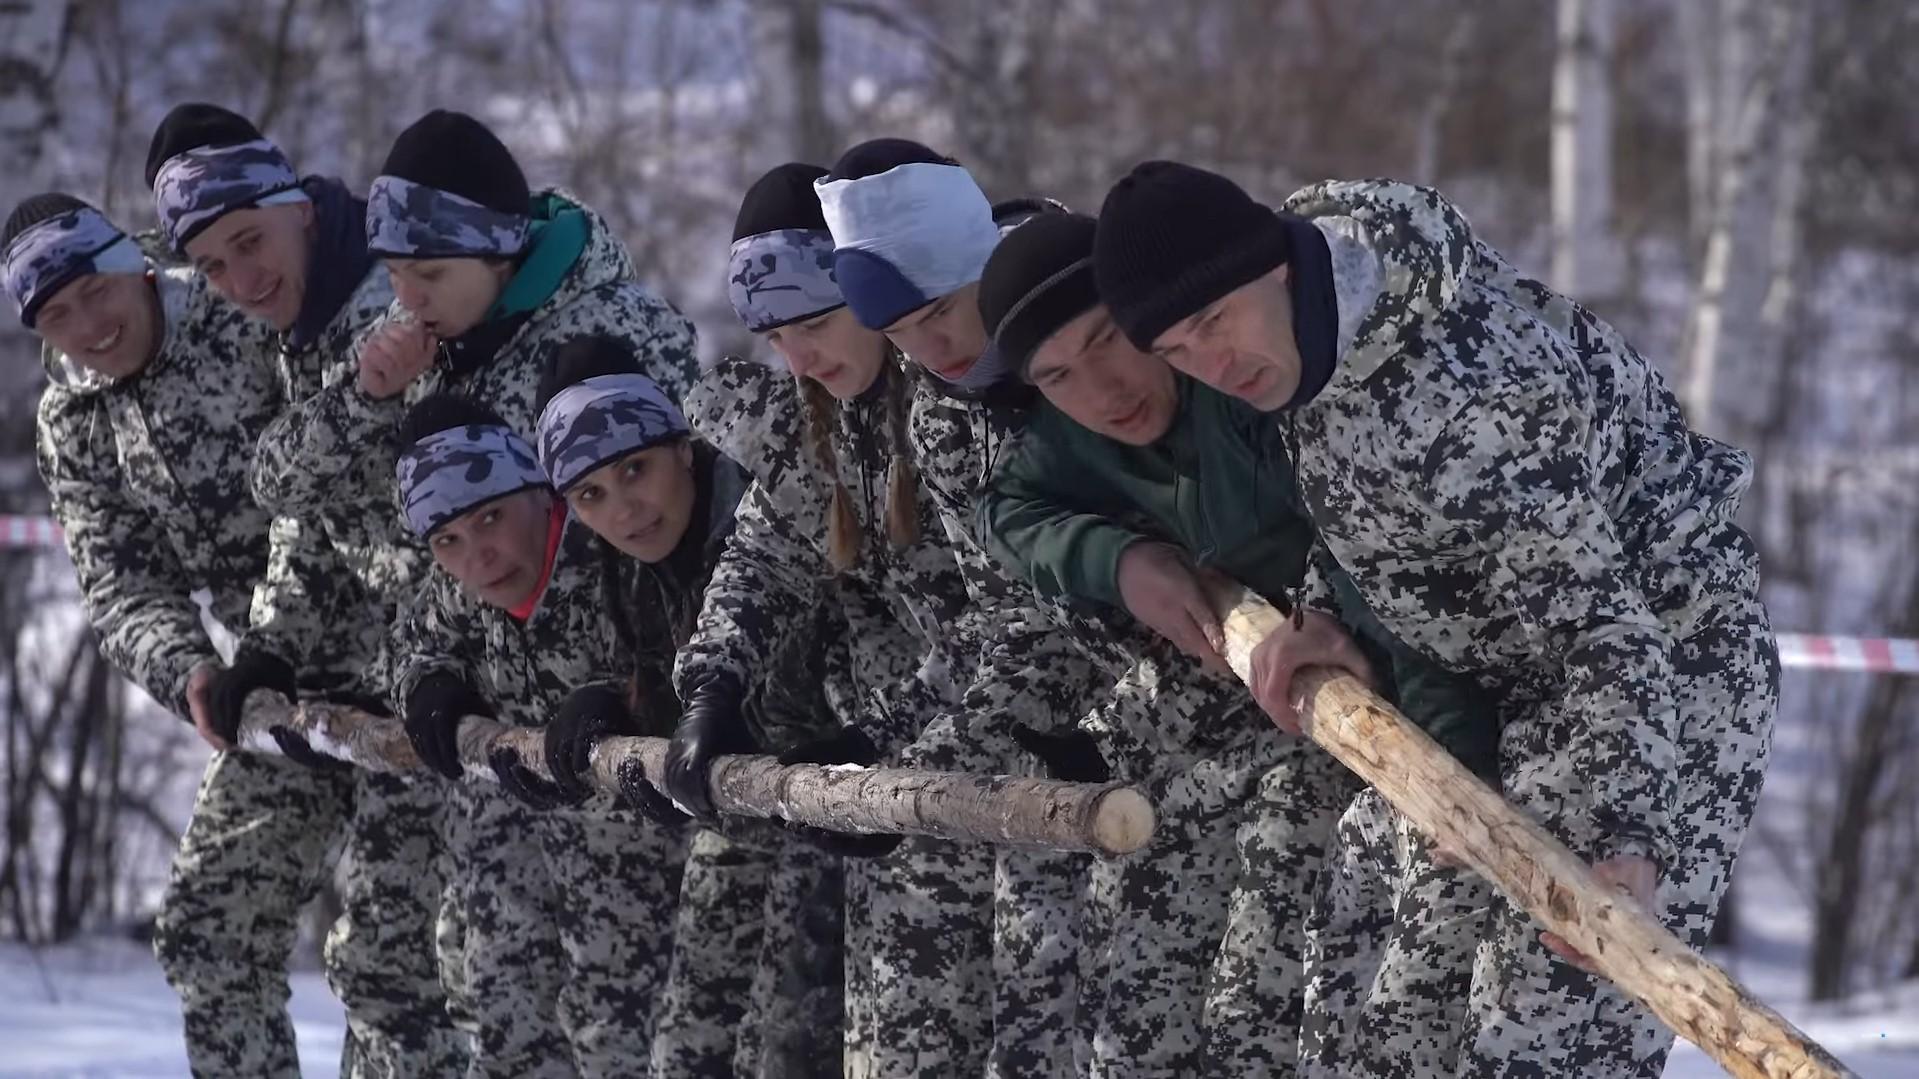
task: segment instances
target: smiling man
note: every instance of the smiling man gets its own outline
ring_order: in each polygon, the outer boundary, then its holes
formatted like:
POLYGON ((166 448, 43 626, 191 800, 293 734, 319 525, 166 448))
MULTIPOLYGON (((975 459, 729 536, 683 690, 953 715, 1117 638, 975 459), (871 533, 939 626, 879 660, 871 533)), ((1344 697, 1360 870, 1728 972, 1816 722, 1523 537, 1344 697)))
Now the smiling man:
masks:
MULTIPOLYGON (((1777 694, 1778 664, 1750 539, 1733 521, 1753 471, 1748 455, 1690 430, 1663 378, 1608 323, 1512 267, 1437 191, 1386 181, 1318 183, 1267 209, 1224 176, 1172 162, 1145 162, 1114 186, 1103 205, 1094 260, 1099 292, 1132 344, 1264 411, 1288 437, 1303 501, 1327 548, 1383 624, 1421 652, 1488 685, 1507 720, 1499 749, 1503 792, 1696 947, 1703 945, 1762 782, 1777 694)), ((1673 1035, 1616 990, 1560 962, 1525 912, 1501 902, 1474 973, 1458 1075, 1656 1075, 1673 1035)), ((1290 643, 1276 635, 1254 656, 1255 692, 1277 719, 1290 716, 1290 643)))

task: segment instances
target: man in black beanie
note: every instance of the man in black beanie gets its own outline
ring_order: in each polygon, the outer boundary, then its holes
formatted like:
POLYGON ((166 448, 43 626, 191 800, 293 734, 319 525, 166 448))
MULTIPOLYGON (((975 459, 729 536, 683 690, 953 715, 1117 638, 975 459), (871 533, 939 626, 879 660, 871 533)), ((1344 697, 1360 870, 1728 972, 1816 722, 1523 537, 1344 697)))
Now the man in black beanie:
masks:
MULTIPOLYGON (((1215 663, 1216 621, 1194 567, 1219 571, 1282 603, 1299 591, 1314 530, 1295 507, 1291 464, 1278 430, 1257 409, 1179 372, 1130 344, 1098 297, 1093 262, 1097 224, 1088 217, 1037 219, 1009 236, 989 261, 981 285, 982 311, 999 349, 1038 386, 1051 408, 1042 407, 979 501, 979 530, 1007 562, 1045 590, 1126 609, 1202 660, 1215 663)), ((1398 871, 1390 821, 1369 793, 1347 807, 1332 858, 1339 888, 1317 887, 1318 858, 1305 854, 1292 861, 1294 875, 1255 908, 1292 934, 1288 962, 1304 969, 1291 1006, 1254 998, 1257 987, 1216 977, 1211 1015, 1298 1014, 1305 1072, 1427 1074, 1443 1062, 1388 1052, 1345 1035, 1346 1022, 1359 1022, 1371 1042, 1419 1046, 1444 1044, 1458 1017, 1421 980, 1401 977, 1387 994, 1369 994, 1393 909, 1447 915, 1446 933, 1417 940, 1422 968, 1455 971, 1470 964, 1475 919, 1488 899, 1478 878, 1438 869, 1408 873, 1394 906, 1343 901, 1351 890, 1385 895, 1398 871), (1385 838, 1356 849, 1354 836, 1385 838)), ((1393 637, 1360 605, 1342 605, 1339 614, 1359 640, 1359 657, 1337 621, 1317 611, 1305 613, 1300 660, 1372 671, 1389 697, 1454 754, 1483 775, 1496 772, 1496 721, 1470 679, 1449 674, 1393 637)), ((1266 1022, 1252 1029, 1218 1021, 1208 1033, 1214 1059, 1257 1060, 1289 1037, 1266 1022)), ((1316 793, 1296 781, 1284 789, 1309 804, 1334 804, 1349 788, 1329 766, 1316 793)))
MULTIPOLYGON (((352 692, 378 700, 388 696, 381 652, 399 604, 428 567, 423 553, 400 533, 384 485, 342 482, 325 501, 302 497, 297 483, 271 468, 273 450, 287 441, 322 439, 328 429, 311 415, 312 403, 392 299, 390 287, 366 250, 362 202, 334 178, 298 175, 283 153, 245 118, 212 104, 184 104, 170 111, 154 134, 145 170, 165 236, 215 290, 253 320, 278 374, 279 415, 260 432, 254 452, 227 466, 247 469, 254 497, 275 519, 268 565, 254 600, 251 626, 230 666, 215 675, 207 706, 217 730, 237 730, 242 705, 253 689, 289 690, 312 677, 301 641, 319 638, 354 656, 352 692)), ((358 772, 345 841, 344 912, 325 949, 330 984, 348 1008, 350 1071, 440 1074, 464 1068, 466 1038, 451 1027, 433 938, 441 891, 440 794, 433 779, 358 772)), ((220 888, 213 866, 234 866, 237 872, 288 857, 300 846, 276 841, 265 829, 188 835, 176 864, 173 888, 210 891, 202 906, 218 905, 220 888), (242 858, 234 834, 257 840, 260 849, 242 858)), ((176 984, 215 978, 245 941, 211 941, 205 917, 161 915, 155 944, 176 984)), ((206 1002, 213 1015, 201 1022, 188 1007, 189 1032, 216 1028, 241 1012, 230 998, 206 1002)), ((236 1074, 262 1074, 243 1053, 236 1074)))
MULTIPOLYGON (((1733 518, 1752 474, 1749 456, 1690 430, 1659 374, 1605 321, 1512 268, 1437 191, 1390 182, 1324 182, 1293 194, 1272 214, 1226 178, 1176 163, 1149 162, 1118 183, 1106 198, 1094 258, 1100 293, 1133 344, 1269 413, 1288 433, 1303 502, 1334 560, 1384 626, 1426 655, 1504 689, 1500 779, 1507 795, 1695 947, 1703 944, 1762 781, 1777 693, 1777 653, 1757 588, 1757 554, 1733 518)), ((1553 1072, 1599 1076, 1650 1074, 1668 1051, 1672 1034, 1616 990, 1560 961, 1580 958, 1541 935, 1527 914, 1501 900, 1472 981, 1460 1074, 1516 1074, 1550 1060, 1553 1072)), ((1275 636, 1255 654, 1255 693, 1277 720, 1289 721, 1290 642, 1275 636)))

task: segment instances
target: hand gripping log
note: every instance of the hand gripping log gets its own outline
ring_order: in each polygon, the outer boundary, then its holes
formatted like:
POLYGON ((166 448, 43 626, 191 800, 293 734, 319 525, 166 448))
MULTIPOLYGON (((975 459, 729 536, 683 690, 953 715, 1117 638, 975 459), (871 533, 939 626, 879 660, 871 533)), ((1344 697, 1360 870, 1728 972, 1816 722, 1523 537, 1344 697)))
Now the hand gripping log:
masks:
MULTIPOLYGON (((1300 723, 1310 738, 1360 776, 1420 830, 1482 874, 1540 923, 1590 958, 1596 969, 1740 1079, 1834 1079, 1855 1074, 1714 964, 1698 955, 1647 913, 1595 878, 1587 865, 1527 815, 1517 810, 1356 678, 1325 668, 1309 668, 1295 675, 1294 695, 1304 700, 1300 723)), ((1262 599, 1229 582, 1211 582, 1211 599, 1224 629, 1227 662, 1240 679, 1250 681, 1252 651, 1287 618, 1262 599)))
MULTIPOLYGON (((1033 778, 846 766, 783 765, 771 756, 735 756, 716 759, 708 773, 714 806, 723 813, 758 818, 777 818, 843 832, 916 835, 1118 856, 1143 848, 1155 828, 1153 807, 1137 789, 1119 783, 1083 784, 1033 778)), ((303 733, 315 749, 377 771, 410 771, 419 764, 400 722, 341 705, 305 701, 296 708, 272 690, 257 690, 247 698, 241 733, 245 746, 269 750, 275 746, 267 731, 278 724, 303 733)), ((542 731, 469 715, 460 723, 459 754, 470 774, 490 778, 489 752, 500 745, 515 749, 526 766, 547 779, 542 731)), ((594 785, 616 793, 621 763, 637 758, 650 781, 663 788, 666 739, 616 736, 599 743, 592 756, 594 785)))

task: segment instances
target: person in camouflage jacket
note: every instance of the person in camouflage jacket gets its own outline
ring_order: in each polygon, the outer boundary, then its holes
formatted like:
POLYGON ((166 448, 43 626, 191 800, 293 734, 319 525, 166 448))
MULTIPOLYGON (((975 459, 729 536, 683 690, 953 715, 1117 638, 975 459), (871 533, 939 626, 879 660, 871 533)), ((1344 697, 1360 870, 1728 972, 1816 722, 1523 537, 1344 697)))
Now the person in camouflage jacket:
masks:
MULTIPOLYGON (((175 251, 190 258, 208 283, 272 336, 282 399, 278 420, 320 391, 391 297, 385 276, 371 262, 360 230, 364 204, 334 178, 298 177, 289 161, 244 118, 215 106, 188 103, 172 110, 155 132, 146 169, 166 239, 175 251)), ((400 1075, 459 1068, 466 1040, 448 1022, 431 927, 442 889, 438 866, 440 817, 437 781, 359 772, 343 857, 343 913, 324 943, 330 985, 349 1008, 348 1075, 400 1075)), ((350 690, 364 701, 385 697, 383 642, 398 603, 425 567, 424 552, 392 536, 373 477, 360 475, 355 488, 332 511, 261 503, 274 516, 266 573, 254 595, 250 633, 211 695, 222 726, 233 727, 248 691, 261 686, 284 690, 294 679, 301 638, 326 637, 354 655, 350 690)), ((192 848, 182 858, 215 860, 232 854, 192 848)), ((244 473, 253 453, 228 461, 244 473)))
POLYGON ((491 777, 463 780, 457 740, 461 718, 480 713, 520 726, 545 726, 580 687, 616 685, 626 664, 602 590, 604 546, 549 489, 532 450, 494 414, 464 399, 445 395, 426 398, 409 413, 400 436, 410 447, 396 468, 407 520, 441 566, 406 617, 394 688, 405 702, 406 729, 426 765, 455 781, 454 893, 464 924, 458 977, 478 1028, 471 1076, 623 1076, 649 1057, 655 1010, 667 971, 688 831, 616 805, 613 796, 567 797, 505 749, 495 751, 491 777))
MULTIPOLYGON (((6 285, 28 327, 43 336, 48 383, 39 403, 37 454, 90 619, 109 661, 219 749, 237 737, 212 720, 208 691, 225 665, 203 626, 195 591, 206 589, 211 616, 246 640, 252 594, 268 565, 269 515, 254 505, 232 461, 244 455, 283 402, 261 331, 188 270, 150 265, 138 246, 92 208, 68 196, 48 194, 24 200, 5 224, 6 285)), ((285 1008, 287 964, 302 908, 330 869, 327 847, 339 834, 353 803, 351 778, 272 755, 220 750, 208 764, 156 924, 156 952, 183 1005, 189 1059, 197 1075, 298 1075, 293 1029, 285 1008)), ((355 657, 334 639, 318 636, 299 640, 303 693, 335 692, 347 684, 355 657)), ((275 732, 289 748, 307 748, 288 732, 275 732)))
MULTIPOLYGON (((1190 373, 1278 415, 1288 435, 1305 504, 1326 544, 1307 603, 1327 606, 1330 565, 1347 572, 1380 622, 1413 647, 1482 683, 1501 706, 1500 780, 1505 794, 1693 945, 1703 945, 1762 782, 1777 694, 1778 658, 1758 589, 1756 551, 1733 517, 1752 474, 1748 455, 1690 431, 1659 374, 1604 321, 1514 269, 1436 191, 1385 181, 1319 183, 1268 212, 1226 178, 1169 162, 1142 164, 1107 196, 1094 255, 1099 291, 1129 339, 1190 373)), ((1545 940, 1525 913, 1500 900, 1474 966, 1457 1067, 1459 1074, 1655 1075, 1673 1035, 1615 989, 1564 963, 1564 942, 1545 940)), ((1321 643, 1276 633, 1254 655, 1254 693, 1285 722, 1290 671, 1321 643)))
MULTIPOLYGON (((550 772, 577 798, 590 790, 591 753, 601 738, 617 735, 670 736, 683 716, 671 679, 675 656, 689 637, 714 565, 724 550, 748 479, 744 471, 704 441, 692 439, 684 419, 617 340, 591 337, 570 343, 555 353, 536 442, 546 477, 581 521, 604 539, 603 596, 632 674, 623 694, 601 684, 575 690, 546 729, 550 772)), ((730 819, 698 829, 691 842, 675 919, 673 960, 662 994, 652 1046, 654 1075, 687 1077, 837 1074, 840 1070, 839 867, 826 855, 762 822, 730 819)), ((776 664, 750 691, 743 714, 751 742, 774 754, 829 733, 830 709, 819 690, 825 655, 846 645, 829 625, 825 634, 798 640, 792 660, 776 664)), ((687 818, 649 783, 633 761, 621 775, 626 798, 661 823, 682 824, 687 818)))

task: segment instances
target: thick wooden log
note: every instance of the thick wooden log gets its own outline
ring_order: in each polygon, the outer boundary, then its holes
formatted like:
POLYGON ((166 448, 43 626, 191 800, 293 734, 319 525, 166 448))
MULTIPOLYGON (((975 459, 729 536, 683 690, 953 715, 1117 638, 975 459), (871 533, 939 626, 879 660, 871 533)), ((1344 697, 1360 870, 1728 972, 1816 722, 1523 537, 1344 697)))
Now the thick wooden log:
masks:
MULTIPOLYGON (((1590 958, 1596 969, 1740 1079, 1834 1079, 1855 1074, 1713 963, 1699 956, 1646 912, 1592 875, 1589 867, 1530 817, 1516 809, 1356 678, 1324 668, 1309 668, 1297 674, 1293 695, 1306 701, 1300 719, 1309 737, 1367 781, 1419 829, 1492 882, 1540 923, 1590 958)), ((1250 680, 1252 650, 1286 619, 1272 605, 1236 586, 1215 585, 1212 598, 1225 630, 1227 663, 1244 680, 1250 680)))
MULTIPOLYGON (((1119 783, 1081 784, 1042 779, 849 766, 783 765, 770 756, 735 756, 716 759, 708 775, 715 807, 723 813, 756 818, 776 818, 849 833, 922 835, 955 840, 1121 855, 1143 848, 1155 828, 1153 807, 1137 789, 1119 783)), ((242 743, 267 750, 275 747, 266 730, 281 724, 304 733, 318 750, 377 770, 398 772, 419 766, 399 722, 343 706, 308 701, 296 708, 272 691, 256 691, 247 701, 242 743)), ((513 747, 527 767, 547 779, 541 731, 469 715, 462 721, 458 738, 461 760, 471 774, 490 778, 489 756, 496 747, 513 747)), ((663 786, 667 741, 659 738, 613 738, 603 741, 592 754, 595 786, 616 792, 622 762, 637 758, 655 786, 663 786)))

